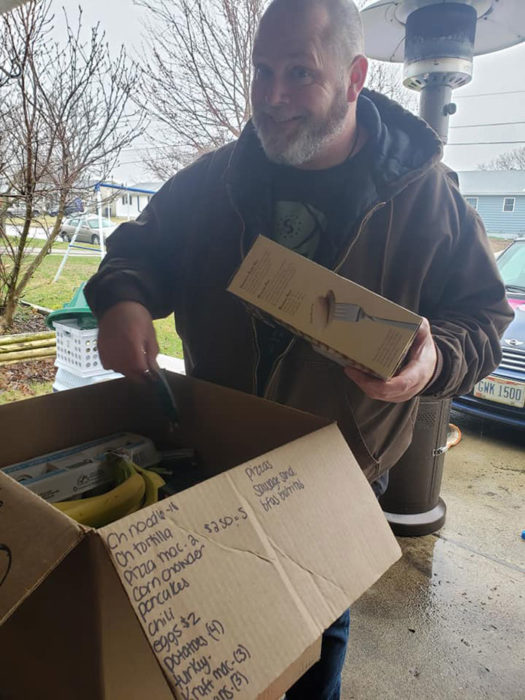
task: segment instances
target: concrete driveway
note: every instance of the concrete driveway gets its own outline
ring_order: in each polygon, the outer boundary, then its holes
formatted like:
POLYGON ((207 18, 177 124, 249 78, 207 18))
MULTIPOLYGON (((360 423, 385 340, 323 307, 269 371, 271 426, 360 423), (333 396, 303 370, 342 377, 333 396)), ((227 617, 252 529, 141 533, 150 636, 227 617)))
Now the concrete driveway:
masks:
POLYGON ((439 534, 418 538, 398 538, 405 556, 353 606, 350 643, 343 679, 342 700, 482 700, 524 700, 525 693, 525 544, 520 535, 525 526, 525 436, 516 430, 498 427, 454 412, 451 419, 463 430, 463 440, 446 455, 442 494, 447 506, 447 521, 439 534))

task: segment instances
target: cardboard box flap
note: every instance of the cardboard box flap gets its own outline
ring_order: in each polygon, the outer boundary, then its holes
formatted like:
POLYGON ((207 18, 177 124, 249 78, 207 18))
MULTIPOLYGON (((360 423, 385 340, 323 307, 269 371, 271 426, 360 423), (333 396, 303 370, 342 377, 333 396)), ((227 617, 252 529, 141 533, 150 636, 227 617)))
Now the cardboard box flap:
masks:
POLYGON ((148 642, 108 555, 101 538, 93 532, 89 538, 94 559, 93 569, 96 574, 99 593, 97 603, 100 625, 99 648, 103 662, 101 666, 101 673, 105 700, 117 700, 121 698, 128 700, 143 700, 148 697, 154 700, 169 700, 174 697, 164 675, 159 672, 158 662, 148 642))
POLYGON ((98 590, 90 553, 93 540, 96 535, 87 535, 41 583, 0 627, 1 670, 0 677, 0 697, 4 700, 22 700, 52 698, 56 700, 92 700, 105 697, 101 691, 101 661, 97 648, 93 654, 93 642, 98 638, 98 590))
POLYGON ((50 573, 79 542, 85 535, 86 530, 11 478, 0 472, 0 625, 50 573))
POLYGON ((298 679, 302 677, 311 666, 318 661, 321 655, 322 637, 319 637, 313 645, 306 649, 302 656, 286 669, 280 677, 276 679, 266 690, 257 697, 257 700, 275 700, 282 697, 283 693, 283 689, 288 690, 298 679))
POLYGON ((287 669, 318 641, 322 632, 400 556, 400 550, 371 490, 337 427, 333 424, 206 481, 99 531, 155 654, 177 698, 198 697, 198 693, 217 692, 223 685, 237 697, 252 700, 265 690, 273 679, 282 678, 282 687, 273 686, 277 696, 286 690, 287 669))
POLYGON ((228 473, 241 497, 249 503, 289 580, 318 626, 323 630, 368 588, 401 556, 401 552, 374 494, 338 428, 333 424, 271 452, 256 462, 241 466, 228 473), (290 527, 283 527, 283 517, 290 523, 290 527), (341 549, 349 551, 347 556, 340 556, 341 549))
POLYGON ((177 698, 196 697, 212 686, 217 693, 224 685, 237 697, 254 699, 267 688, 270 682, 284 674, 316 641, 320 634, 281 572, 275 555, 260 536, 253 520, 240 505, 231 483, 222 474, 155 506, 99 531, 105 541, 132 605, 163 671, 177 698), (211 514, 218 522, 229 522, 228 517, 238 524, 238 541, 222 540, 207 531, 214 528, 214 520, 206 522, 211 514), (274 639, 284 640, 275 646, 274 639))

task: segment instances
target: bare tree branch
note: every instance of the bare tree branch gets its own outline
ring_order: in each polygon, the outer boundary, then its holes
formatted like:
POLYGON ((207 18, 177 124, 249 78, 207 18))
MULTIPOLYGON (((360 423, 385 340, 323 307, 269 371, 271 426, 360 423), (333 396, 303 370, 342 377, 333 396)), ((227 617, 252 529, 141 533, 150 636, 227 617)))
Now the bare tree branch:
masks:
MULTIPOLYGON (((147 165, 156 176, 164 179, 200 153, 216 148, 237 137, 250 117, 250 88, 252 77, 252 49, 257 26, 268 0, 135 0, 136 4, 148 10, 150 19, 146 34, 149 50, 142 64, 142 79, 137 102, 150 113, 158 127, 150 138, 151 149, 145 160, 147 165)), ((400 102, 409 109, 416 109, 417 97, 402 85, 401 66, 371 61, 368 86, 400 102)), ((361 8, 367 0, 359 1, 361 8)))
POLYGON ((54 18, 51 12, 51 0, 31 0, 26 5, 2 16, 0 24, 0 56, 11 55, 21 71, 18 79, 0 88, 0 134, 9 136, 0 142, 0 182, 3 191, 0 207, 0 244, 2 252, 0 267, 0 327, 8 327, 11 323, 16 306, 34 272, 50 250, 60 230, 66 204, 76 196, 85 196, 95 180, 105 179, 124 148, 144 132, 144 118, 137 109, 132 112, 130 97, 138 82, 138 71, 129 62, 123 49, 113 58, 99 26, 92 27, 88 42, 82 42, 82 12, 75 27, 66 19, 68 41, 63 46, 52 40, 50 34, 54 18), (36 209, 43 210, 51 202, 59 206, 55 223, 50 227, 36 217, 36 209), (36 256, 30 249, 37 226, 46 232, 46 241, 36 256), (22 223, 18 225, 5 217, 9 204, 23 207, 22 223))
POLYGON ((135 0, 136 4, 149 10, 150 21, 147 31, 147 40, 150 48, 149 57, 143 62, 141 88, 138 101, 152 116, 158 124, 149 155, 146 160, 148 167, 158 176, 164 178, 202 152, 218 147, 231 140, 238 137, 250 114, 250 88, 252 73, 251 53, 256 29, 267 0, 135 0))
POLYGON ((479 169, 484 170, 516 170, 525 171, 525 146, 505 153, 501 154, 492 160, 478 165, 479 169))

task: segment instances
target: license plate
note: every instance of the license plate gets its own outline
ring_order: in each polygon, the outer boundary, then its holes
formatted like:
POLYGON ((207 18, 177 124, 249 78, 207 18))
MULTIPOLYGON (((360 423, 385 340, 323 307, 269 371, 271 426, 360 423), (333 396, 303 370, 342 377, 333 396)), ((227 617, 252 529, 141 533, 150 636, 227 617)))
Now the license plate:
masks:
POLYGON ((515 407, 522 408, 525 406, 525 383, 521 383, 490 376, 475 384, 473 395, 477 397, 490 401, 504 404, 515 407))

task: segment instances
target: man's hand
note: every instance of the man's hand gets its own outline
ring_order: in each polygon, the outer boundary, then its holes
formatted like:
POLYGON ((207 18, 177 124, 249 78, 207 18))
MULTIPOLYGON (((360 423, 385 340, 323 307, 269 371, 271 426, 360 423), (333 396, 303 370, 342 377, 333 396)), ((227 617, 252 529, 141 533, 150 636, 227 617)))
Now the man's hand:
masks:
POLYGON ((108 309, 99 321, 98 348, 103 367, 119 372, 132 379, 144 381, 147 377, 146 370, 157 368, 156 357, 159 351, 151 316, 148 310, 142 305, 136 302, 124 301, 116 304, 108 309))
POLYGON ((408 362, 397 375, 386 381, 373 377, 352 367, 346 367, 344 371, 348 377, 354 381, 370 398, 387 402, 398 403, 409 400, 420 392, 430 380, 436 367, 437 355, 428 320, 424 318, 408 354, 408 362))

